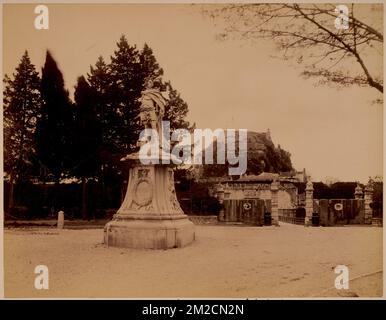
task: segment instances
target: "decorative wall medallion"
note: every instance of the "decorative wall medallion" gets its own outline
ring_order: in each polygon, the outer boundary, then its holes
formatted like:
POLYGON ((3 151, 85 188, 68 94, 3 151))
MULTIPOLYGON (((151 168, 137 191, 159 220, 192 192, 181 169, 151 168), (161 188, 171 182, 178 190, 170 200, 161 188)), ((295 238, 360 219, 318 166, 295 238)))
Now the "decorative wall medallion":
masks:
POLYGON ((138 206, 142 207, 147 206, 151 203, 153 195, 152 187, 151 183, 148 180, 144 179, 140 179, 136 184, 134 188, 134 201, 138 206))
POLYGON ((248 211, 248 209, 249 211, 252 207, 251 203, 247 202, 243 204, 243 208, 248 211))

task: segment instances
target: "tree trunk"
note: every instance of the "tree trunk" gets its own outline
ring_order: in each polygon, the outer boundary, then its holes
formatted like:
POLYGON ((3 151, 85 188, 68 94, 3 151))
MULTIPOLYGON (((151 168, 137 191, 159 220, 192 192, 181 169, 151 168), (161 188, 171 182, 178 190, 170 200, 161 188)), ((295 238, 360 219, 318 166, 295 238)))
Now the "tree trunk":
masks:
POLYGON ((82 210, 81 208, 82 216, 83 220, 87 220, 88 216, 87 207, 87 182, 85 177, 83 177, 82 180, 82 210))
POLYGON ((14 206, 14 178, 12 173, 10 176, 10 183, 9 196, 8 209, 11 210, 14 206))
POLYGON ((102 190, 101 201, 102 205, 102 209, 106 209, 106 199, 105 194, 106 192, 105 181, 104 164, 102 164, 101 169, 101 174, 102 190))
POLYGON ((60 178, 56 178, 55 183, 55 190, 51 205, 51 217, 57 217, 57 212, 60 210, 62 210, 62 205, 63 204, 59 203, 59 196, 58 196, 60 192, 60 178))

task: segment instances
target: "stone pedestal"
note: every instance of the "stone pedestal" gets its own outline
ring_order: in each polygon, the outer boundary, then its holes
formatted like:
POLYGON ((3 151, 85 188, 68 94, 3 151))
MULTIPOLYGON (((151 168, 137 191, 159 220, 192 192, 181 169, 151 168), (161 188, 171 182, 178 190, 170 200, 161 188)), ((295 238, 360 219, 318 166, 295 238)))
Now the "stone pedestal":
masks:
POLYGON ((125 198, 121 206, 111 221, 107 223, 104 229, 104 243, 108 246, 133 248, 148 249, 164 249, 182 247, 187 245, 195 239, 194 225, 183 212, 178 202, 175 191, 173 169, 165 165, 142 165, 136 160, 130 170, 129 181, 125 198))

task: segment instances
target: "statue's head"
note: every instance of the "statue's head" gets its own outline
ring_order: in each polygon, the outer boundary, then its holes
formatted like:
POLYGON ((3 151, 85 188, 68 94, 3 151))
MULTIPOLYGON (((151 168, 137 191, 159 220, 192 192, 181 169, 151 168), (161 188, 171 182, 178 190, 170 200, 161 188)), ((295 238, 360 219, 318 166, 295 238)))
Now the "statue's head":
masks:
POLYGON ((153 88, 154 84, 153 80, 150 78, 146 80, 145 85, 146 89, 150 89, 153 88))
POLYGON ((149 79, 145 80, 145 89, 160 89, 161 87, 161 79, 159 78, 154 79, 152 78, 147 78, 149 79))

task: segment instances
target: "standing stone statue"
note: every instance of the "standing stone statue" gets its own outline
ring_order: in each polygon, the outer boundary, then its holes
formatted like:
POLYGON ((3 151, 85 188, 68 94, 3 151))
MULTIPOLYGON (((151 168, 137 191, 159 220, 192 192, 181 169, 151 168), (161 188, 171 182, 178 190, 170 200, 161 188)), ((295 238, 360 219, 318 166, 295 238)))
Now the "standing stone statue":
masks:
MULTIPOLYGON (((104 231, 104 243, 109 246, 137 248, 165 249, 169 248, 182 247, 192 242, 195 238, 194 225, 183 212, 177 200, 174 184, 174 173, 172 165, 158 164, 143 165, 140 161, 138 152, 126 156, 123 160, 128 160, 130 166, 129 181, 125 198, 119 209, 111 221, 106 224, 104 231)), ((165 112, 166 100, 158 89, 153 88, 152 81, 148 81, 147 88, 142 92, 140 112, 140 120, 145 129, 155 129, 160 137, 162 133, 162 118, 165 112)))
POLYGON ((149 128, 157 130, 157 134, 161 134, 161 124, 165 111, 166 100, 163 96, 161 92, 153 87, 153 81, 149 80, 147 83, 147 88, 141 93, 142 95, 140 99, 141 104, 140 111, 140 118, 141 124, 143 124, 145 128, 149 128))

